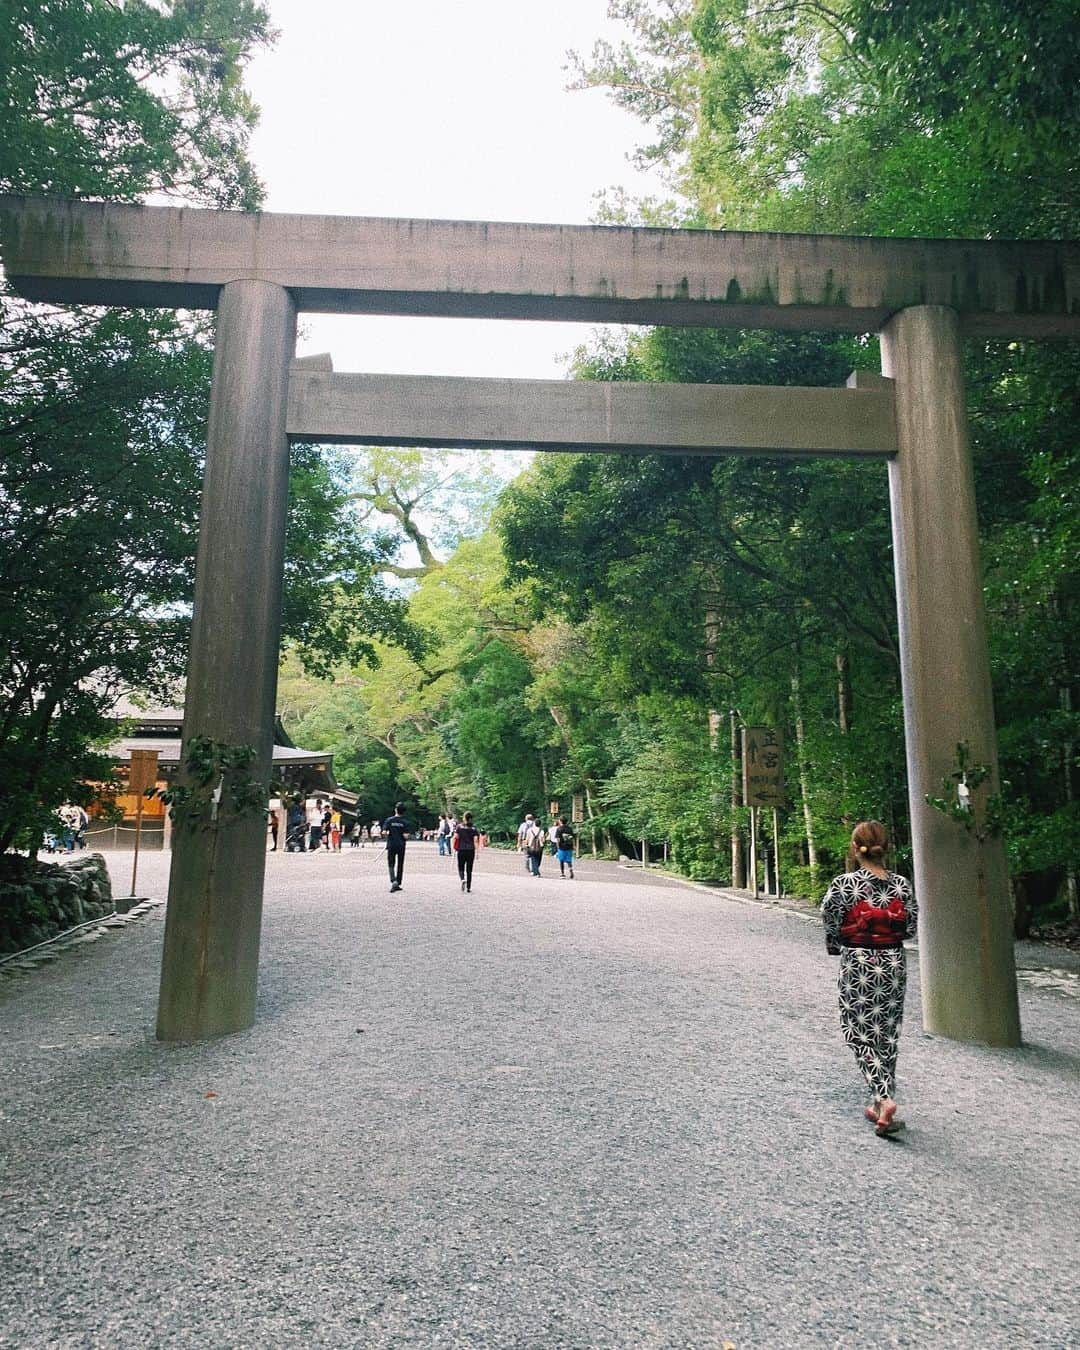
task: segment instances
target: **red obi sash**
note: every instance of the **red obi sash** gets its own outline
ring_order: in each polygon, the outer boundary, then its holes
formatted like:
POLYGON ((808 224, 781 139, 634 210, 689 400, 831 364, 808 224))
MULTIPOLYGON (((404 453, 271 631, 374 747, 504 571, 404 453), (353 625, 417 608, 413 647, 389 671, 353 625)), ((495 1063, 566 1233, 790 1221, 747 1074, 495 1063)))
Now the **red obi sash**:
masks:
POLYGON ((895 897, 884 907, 874 905, 861 898, 846 914, 840 930, 844 942, 850 947, 869 948, 894 947, 902 944, 908 921, 906 907, 901 899, 895 897))

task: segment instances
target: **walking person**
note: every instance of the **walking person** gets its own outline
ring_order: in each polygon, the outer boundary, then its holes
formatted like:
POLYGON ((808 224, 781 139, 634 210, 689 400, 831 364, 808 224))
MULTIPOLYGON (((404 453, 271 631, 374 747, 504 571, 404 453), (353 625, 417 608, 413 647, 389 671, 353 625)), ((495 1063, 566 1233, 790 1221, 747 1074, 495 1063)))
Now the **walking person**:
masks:
POLYGON ((436 839, 439 857, 445 856, 448 850, 448 846, 450 835, 449 823, 445 814, 440 813, 439 820, 436 832, 436 839))
POLYGON ((526 814, 525 818, 520 824, 517 831, 517 844, 518 850, 525 852, 525 866, 527 873, 532 871, 528 852, 525 846, 525 835, 535 827, 535 822, 532 814, 526 814))
POLYGON ((575 838, 572 828, 568 826, 564 817, 560 817, 552 832, 556 851, 555 855, 560 865, 560 875, 565 877, 568 869, 570 879, 574 879, 573 865, 575 838))
POLYGON ((527 826, 521 838, 526 857, 526 865, 531 875, 535 877, 540 877, 540 867, 543 856, 544 842, 544 830, 532 816, 527 816, 526 821, 527 826))
POLYGON ((474 864, 481 831, 474 826, 472 812, 465 812, 462 823, 457 825, 453 838, 453 850, 456 854, 458 871, 462 892, 471 892, 471 886, 474 864))
POLYGON ((387 859, 389 872, 391 893, 402 890, 406 841, 412 830, 410 823, 403 815, 404 803, 396 803, 395 813, 382 822, 381 831, 386 840, 387 859))
POLYGON ((886 869, 889 840, 883 824, 872 820, 858 823, 851 837, 851 859, 857 867, 833 879, 821 904, 828 952, 840 955, 839 1002, 841 1027, 845 1041, 852 1047, 873 1101, 863 1111, 881 1137, 897 1133, 904 1125, 896 1116, 895 1075, 906 985, 905 938, 915 937, 918 907, 908 879, 886 869))
POLYGON ((331 810, 330 819, 330 849, 335 852, 340 851, 341 845, 341 841, 342 819, 340 811, 335 804, 331 810))

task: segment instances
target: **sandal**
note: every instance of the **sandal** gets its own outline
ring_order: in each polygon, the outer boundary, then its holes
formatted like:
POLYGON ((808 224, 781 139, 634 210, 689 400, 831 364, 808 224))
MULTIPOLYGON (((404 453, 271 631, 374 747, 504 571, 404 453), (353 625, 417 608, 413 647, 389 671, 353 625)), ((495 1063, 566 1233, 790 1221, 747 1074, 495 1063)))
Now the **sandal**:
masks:
POLYGON ((887 1137, 898 1133, 905 1128, 903 1121, 896 1118, 897 1104, 890 1100, 888 1105, 884 1106, 878 1116, 876 1124, 876 1132, 879 1137, 887 1137))

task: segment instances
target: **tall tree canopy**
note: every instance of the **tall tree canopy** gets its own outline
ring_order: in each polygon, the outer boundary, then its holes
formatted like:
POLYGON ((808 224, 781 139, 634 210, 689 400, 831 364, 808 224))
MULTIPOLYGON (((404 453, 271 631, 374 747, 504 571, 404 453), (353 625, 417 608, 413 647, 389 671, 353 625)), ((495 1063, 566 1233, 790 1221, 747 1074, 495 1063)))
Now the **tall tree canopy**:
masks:
MULTIPOLYGON (((211 361, 212 323, 167 312, 47 308, 0 296, 0 642, 0 849, 34 844, 53 806, 108 770, 95 749, 108 729, 106 715, 115 692, 127 686, 158 694, 181 673, 185 653, 211 361)), ((130 200, 154 193, 217 207, 255 208, 262 193, 245 148, 257 112, 242 84, 244 67, 254 49, 271 38, 265 7, 246 0, 49 0, 41 5, 2 0, 0 13, 0 101, 5 123, 0 155, 0 190, 130 200)), ((362 529, 350 506, 346 463, 337 453, 305 448, 293 451, 286 565, 285 631, 314 669, 374 657, 373 639, 402 640, 421 650, 418 633, 405 622, 405 599, 387 588, 379 573, 391 558, 391 541, 362 529)))
POLYGON ((266 6, 247 0, 4 0, 0 7, 0 104, 5 132, 0 144, 0 191, 135 201, 155 192, 218 207, 255 208, 263 195, 246 152, 257 111, 242 83, 244 66, 255 48, 272 40, 266 6))

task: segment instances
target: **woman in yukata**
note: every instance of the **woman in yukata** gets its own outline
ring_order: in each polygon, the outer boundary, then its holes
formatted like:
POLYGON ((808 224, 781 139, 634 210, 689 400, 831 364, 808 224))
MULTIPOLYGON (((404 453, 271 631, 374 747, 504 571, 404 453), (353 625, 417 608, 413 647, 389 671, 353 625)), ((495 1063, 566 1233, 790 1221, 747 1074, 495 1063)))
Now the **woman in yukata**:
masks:
POLYGON ((863 821, 853 829, 850 852, 856 868, 833 879, 821 904, 828 951, 840 955, 839 992, 840 1021, 844 1038, 852 1048, 873 1100, 864 1113, 881 1137, 891 1136, 904 1127, 896 1115, 895 1074, 906 984, 905 939, 916 935, 917 907, 910 882, 885 867, 889 841, 884 826, 876 821, 863 821))

